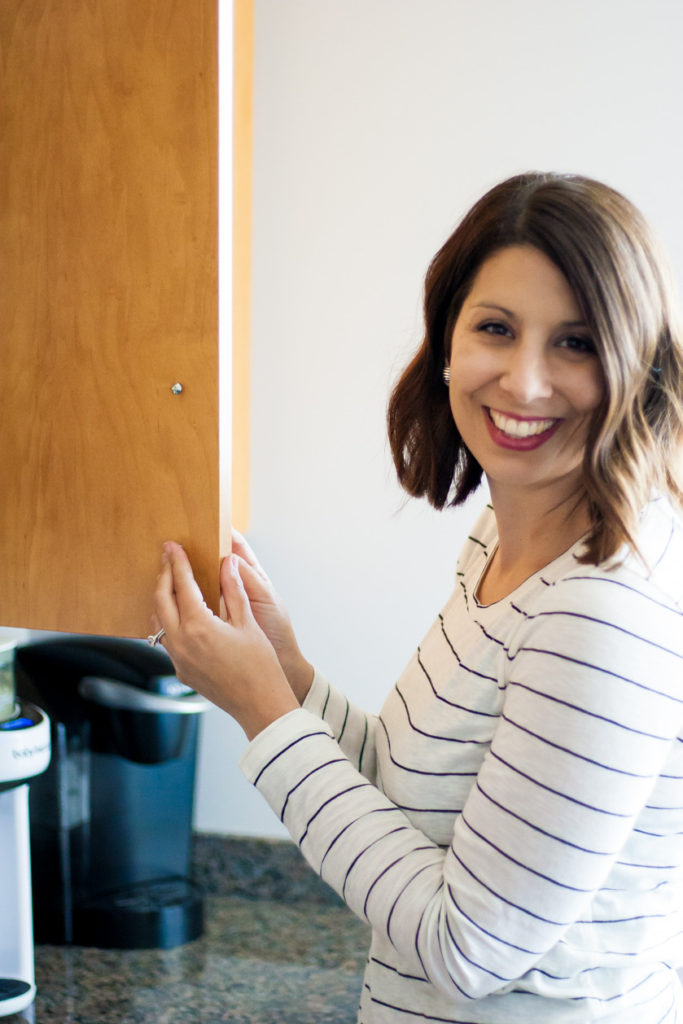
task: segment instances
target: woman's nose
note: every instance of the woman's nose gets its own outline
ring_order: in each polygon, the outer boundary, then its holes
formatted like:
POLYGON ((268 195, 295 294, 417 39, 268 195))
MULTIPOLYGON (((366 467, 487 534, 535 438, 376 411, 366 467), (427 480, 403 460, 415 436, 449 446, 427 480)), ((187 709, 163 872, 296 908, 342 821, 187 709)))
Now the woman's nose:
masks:
POLYGON ((509 351, 507 361, 499 381, 501 388, 521 405, 527 405, 538 399, 549 397, 552 393, 549 368, 544 348, 522 340, 509 351))

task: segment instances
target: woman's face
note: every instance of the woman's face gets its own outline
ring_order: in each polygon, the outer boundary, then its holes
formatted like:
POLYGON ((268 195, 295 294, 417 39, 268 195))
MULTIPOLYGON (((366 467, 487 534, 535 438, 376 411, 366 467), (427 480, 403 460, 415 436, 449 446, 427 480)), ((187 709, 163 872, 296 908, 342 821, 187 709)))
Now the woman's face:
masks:
POLYGON ((567 282, 560 270, 539 249, 514 245, 495 252, 481 266, 459 314, 451 339, 449 395, 453 418, 464 441, 487 475, 494 499, 502 494, 501 488, 552 488, 559 500, 574 492, 580 481, 582 460, 592 414, 601 401, 604 389, 603 375, 591 336, 567 282))

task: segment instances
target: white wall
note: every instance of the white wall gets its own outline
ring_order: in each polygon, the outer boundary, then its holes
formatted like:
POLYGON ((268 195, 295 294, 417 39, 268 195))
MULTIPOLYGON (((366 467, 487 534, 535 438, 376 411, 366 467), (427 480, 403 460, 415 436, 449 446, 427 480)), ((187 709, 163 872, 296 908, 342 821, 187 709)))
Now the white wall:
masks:
MULTIPOLYGON (((421 283, 428 261, 467 207, 485 188, 511 173, 532 168, 576 171, 604 179, 632 197, 660 230, 680 274, 683 269, 680 108, 683 91, 683 5, 673 0, 575 0, 572 4, 535 0, 256 0, 256 18, 251 517, 249 537, 290 608, 305 652, 354 700, 375 711, 450 589, 457 552, 481 498, 467 509, 439 514, 413 501, 406 507, 394 481, 385 439, 384 416, 390 383, 420 337, 421 283)), ((244 743, 239 730, 215 710, 206 719, 201 750, 196 820, 199 829, 229 833, 283 835, 283 830, 234 765, 244 743)))

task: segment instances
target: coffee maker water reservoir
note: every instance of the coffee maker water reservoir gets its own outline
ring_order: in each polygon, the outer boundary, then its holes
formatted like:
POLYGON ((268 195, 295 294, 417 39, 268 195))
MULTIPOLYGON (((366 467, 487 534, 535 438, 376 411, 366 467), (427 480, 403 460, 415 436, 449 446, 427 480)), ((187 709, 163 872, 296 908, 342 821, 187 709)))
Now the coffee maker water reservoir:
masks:
POLYGON ((18 692, 44 706, 52 722, 53 763, 31 791, 31 844, 36 942, 122 948, 169 948, 197 938, 203 931, 203 902, 200 890, 189 878, 193 799, 198 723, 207 701, 179 682, 166 651, 136 640, 95 637, 76 637, 51 640, 17 648, 15 669, 18 692))

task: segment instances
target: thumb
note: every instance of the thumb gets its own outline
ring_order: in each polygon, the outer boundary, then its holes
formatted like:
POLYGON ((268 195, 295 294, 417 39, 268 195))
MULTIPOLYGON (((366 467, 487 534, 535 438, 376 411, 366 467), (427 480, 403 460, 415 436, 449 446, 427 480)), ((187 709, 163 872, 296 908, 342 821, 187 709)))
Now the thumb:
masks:
POLYGON ((232 554, 223 559, 220 572, 220 585, 229 621, 235 626, 240 628, 253 618, 248 597, 240 574, 237 557, 232 554))

